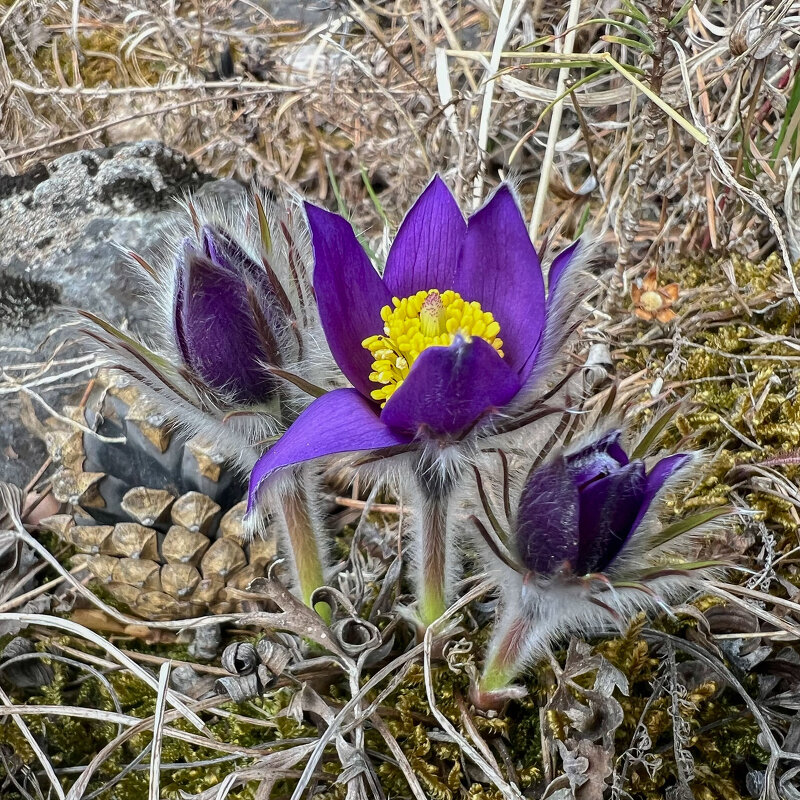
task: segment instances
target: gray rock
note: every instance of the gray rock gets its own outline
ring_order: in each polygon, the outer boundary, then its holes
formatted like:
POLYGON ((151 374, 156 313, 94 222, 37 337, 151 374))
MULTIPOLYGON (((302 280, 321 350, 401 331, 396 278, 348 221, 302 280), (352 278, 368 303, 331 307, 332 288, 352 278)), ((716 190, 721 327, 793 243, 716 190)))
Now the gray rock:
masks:
MULTIPOLYGON (((159 243, 176 200, 190 191, 226 195, 239 187, 233 181, 213 181, 184 156, 156 142, 148 141, 68 154, 16 176, 0 176, 0 368, 7 370, 0 384, 0 479, 22 484, 33 475, 46 456, 42 445, 21 425, 19 396, 5 393, 9 375, 19 380, 27 370, 8 370, 9 366, 45 362, 59 340, 68 334, 63 330, 37 351, 51 330, 74 319, 66 309, 82 308, 146 333, 146 303, 138 292, 138 282, 119 246, 147 256, 159 243)), ((78 392, 87 375, 36 387, 36 391, 52 406, 57 408, 72 392, 78 392)), ((74 345, 58 352, 59 360, 79 355, 83 348, 74 345)), ((69 365, 50 369, 52 375, 69 370, 69 365)))

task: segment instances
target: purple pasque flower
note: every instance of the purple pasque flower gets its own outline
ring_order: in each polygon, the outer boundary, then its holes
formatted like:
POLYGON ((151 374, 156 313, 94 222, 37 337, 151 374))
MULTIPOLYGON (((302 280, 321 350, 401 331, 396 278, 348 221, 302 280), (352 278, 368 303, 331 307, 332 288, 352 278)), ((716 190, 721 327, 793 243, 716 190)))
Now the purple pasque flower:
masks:
MULTIPOLYGON (((185 214, 176 216, 154 264, 131 252, 146 277, 158 342, 153 349, 90 313, 83 313, 94 325, 89 332, 115 361, 184 433, 198 436, 218 453, 249 473, 267 441, 291 422, 314 394, 320 394, 337 380, 321 331, 309 275, 311 256, 304 216, 297 207, 243 194, 223 204, 207 198, 186 200, 185 214)), ((318 478, 310 469, 273 493, 269 501, 271 521, 286 543, 286 554, 298 593, 307 602, 324 581, 327 562, 327 531, 317 510, 318 478)), ((255 530, 262 528, 263 519, 253 520, 255 530)), ((318 605, 323 614, 328 606, 318 605)))
POLYGON ((311 460, 341 453, 370 450, 374 457, 386 457, 399 451, 420 451, 411 461, 411 493, 414 499, 413 561, 417 580, 417 616, 424 627, 445 612, 455 567, 452 557, 449 503, 463 468, 457 445, 465 441, 472 447, 482 433, 496 434, 505 426, 524 423, 530 410, 529 389, 567 337, 570 304, 566 299, 564 274, 581 263, 579 242, 574 244, 553 261, 549 274, 550 294, 546 298, 541 266, 513 192, 507 184, 502 185, 481 209, 465 220, 451 192, 437 175, 407 213, 389 252, 383 277, 376 271, 345 218, 306 203, 314 260, 314 287, 321 324, 334 359, 353 387, 331 391, 315 400, 255 466, 250 479, 249 512, 255 508, 273 475, 311 460))
POLYGON ((315 263, 313 280, 321 323, 334 359, 353 387, 331 392, 314 401, 258 463, 251 476, 250 501, 253 506, 264 483, 278 471, 309 460, 339 453, 369 450, 391 452, 397 448, 414 449, 432 441, 443 446, 458 443, 483 430, 496 430, 496 422, 524 416, 526 391, 543 370, 543 354, 552 355, 555 341, 567 335, 563 275, 583 262, 579 241, 556 257, 549 272, 549 294, 546 298, 541 266, 511 186, 503 183, 482 208, 466 220, 442 179, 436 175, 408 212, 390 249, 383 276, 377 273, 345 218, 306 203, 315 263))
POLYGON ((542 576, 551 576, 557 573, 581 575, 606 572, 610 569, 643 520, 668 480, 692 460, 690 454, 674 454, 662 459, 648 472, 642 459, 630 460, 620 444, 621 431, 614 430, 574 452, 558 455, 530 473, 523 487, 517 512, 515 535, 518 555, 526 570, 542 576))
POLYGON ((682 556, 682 540, 731 510, 726 508, 703 512, 664 527, 660 518, 663 494, 687 476, 698 455, 680 452, 655 460, 629 456, 621 442, 623 433, 616 428, 575 449, 557 452, 527 474, 508 534, 502 530, 480 483, 478 488, 485 513, 497 535, 493 537, 480 519, 472 517, 480 535, 502 562, 498 582, 501 592, 500 612, 489 645, 482 675, 472 689, 473 701, 488 708, 515 694, 510 684, 532 659, 542 655, 555 637, 577 630, 587 637, 642 610, 653 609, 693 586, 696 577, 719 565, 712 562, 687 562, 682 556))
POLYGON ((140 269, 150 305, 154 345, 129 336, 90 312, 81 312, 93 325, 86 332, 101 344, 114 365, 123 368, 149 397, 189 435, 197 435, 249 472, 263 449, 261 443, 285 427, 310 400, 309 391, 329 384, 330 354, 324 344, 310 282, 311 253, 303 216, 299 208, 243 194, 223 205, 209 198, 186 200, 184 213, 175 215, 152 262, 132 252, 130 258, 140 269))

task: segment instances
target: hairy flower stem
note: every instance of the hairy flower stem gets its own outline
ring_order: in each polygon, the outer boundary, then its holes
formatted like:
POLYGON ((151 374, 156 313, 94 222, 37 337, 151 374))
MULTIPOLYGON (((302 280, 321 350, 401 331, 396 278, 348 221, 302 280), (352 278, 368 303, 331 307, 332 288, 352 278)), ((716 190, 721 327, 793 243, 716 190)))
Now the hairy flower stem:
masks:
MULTIPOLYGON (((308 502, 308 493, 303 482, 299 480, 294 489, 282 496, 282 509, 289 541, 294 558, 300 596, 305 604, 311 606, 311 598, 314 591, 325 584, 323 555, 308 502)), ((315 605, 314 609, 328 624, 331 620, 331 610, 329 604, 320 602, 315 605)))
POLYGON ((478 687, 479 693, 492 693, 506 688, 522 670, 529 655, 532 626, 530 620, 515 615, 507 609, 505 615, 509 618, 504 621, 500 635, 491 646, 478 687))
POLYGON ((455 482, 452 476, 443 474, 435 464, 431 465, 423 457, 416 468, 420 492, 420 522, 417 527, 417 556, 418 616, 423 626, 427 627, 446 611, 448 599, 448 582, 450 562, 447 517, 448 504, 455 482))

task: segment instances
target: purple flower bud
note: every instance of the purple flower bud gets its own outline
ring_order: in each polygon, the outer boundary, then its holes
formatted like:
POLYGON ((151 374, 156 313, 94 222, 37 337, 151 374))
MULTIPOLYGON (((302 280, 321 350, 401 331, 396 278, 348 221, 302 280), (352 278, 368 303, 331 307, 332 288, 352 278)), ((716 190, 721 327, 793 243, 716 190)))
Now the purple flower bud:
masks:
POLYGON ((667 480, 691 458, 687 455, 679 454, 661 459, 648 474, 644 462, 638 459, 630 461, 619 443, 621 431, 613 431, 575 452, 558 456, 530 473, 523 488, 516 521, 516 538, 519 555, 526 569, 548 576, 560 570, 580 575, 604 571, 611 565, 637 528, 667 480))
POLYGON ((187 237, 178 257, 174 301, 174 332, 177 347, 186 366, 213 390, 227 393, 240 402, 263 403, 276 388, 276 382, 264 365, 281 366, 279 343, 288 324, 276 300, 264 268, 258 264, 230 237, 219 229, 204 226, 200 231, 198 243, 187 237))

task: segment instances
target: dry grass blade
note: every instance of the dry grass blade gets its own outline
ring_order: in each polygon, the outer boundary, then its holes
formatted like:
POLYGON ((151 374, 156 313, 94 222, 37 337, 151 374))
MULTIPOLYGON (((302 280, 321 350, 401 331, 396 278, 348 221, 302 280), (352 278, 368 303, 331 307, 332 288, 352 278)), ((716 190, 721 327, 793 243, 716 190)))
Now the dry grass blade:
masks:
MULTIPOLYGON (((89 629, 65 619, 39 614, 29 614, 14 612, 7 612, 2 615, 2 619, 20 624, 24 626, 31 625, 65 631, 79 638, 85 639, 106 652, 139 679, 155 691, 159 692, 159 684, 148 671, 143 669, 114 645, 101 636, 89 629)), ((190 709, 186 705, 173 691, 168 689, 166 695, 169 703, 189 722, 196 728, 210 737, 214 738, 200 717, 190 709)))
MULTIPOLYGON (((551 118, 546 147, 542 162, 541 175, 539 183, 529 226, 529 232, 532 239, 537 237, 545 203, 548 197, 550 188, 550 174, 561 125, 564 92, 569 71, 569 67, 563 67, 559 70, 555 92, 557 99, 551 111, 551 118)), ((570 0, 569 10, 566 22, 566 32, 563 45, 562 56, 568 58, 573 54, 576 32, 576 27, 580 12, 581 4, 580 0, 570 0)))
POLYGON ((473 744, 465 738, 439 709, 436 700, 431 667, 432 651, 434 640, 440 635, 447 636, 447 624, 462 609, 478 598, 490 591, 492 587, 491 582, 481 582, 447 609, 445 613, 427 628, 424 638, 423 661, 426 695, 431 711, 442 728, 461 749, 489 778, 497 790, 508 800, 520 800, 523 796, 519 788, 507 782, 499 772, 473 744))
POLYGON ((166 708, 167 694, 171 664, 168 660, 161 667, 159 673, 156 704, 153 725, 153 737, 150 758, 150 772, 148 792, 149 800, 160 800, 160 775, 163 734, 164 716, 166 708))

